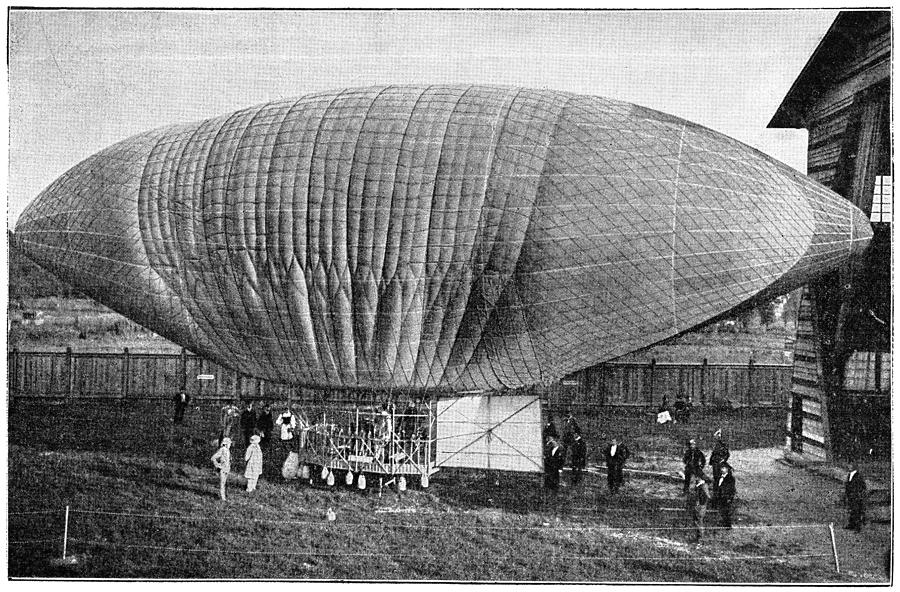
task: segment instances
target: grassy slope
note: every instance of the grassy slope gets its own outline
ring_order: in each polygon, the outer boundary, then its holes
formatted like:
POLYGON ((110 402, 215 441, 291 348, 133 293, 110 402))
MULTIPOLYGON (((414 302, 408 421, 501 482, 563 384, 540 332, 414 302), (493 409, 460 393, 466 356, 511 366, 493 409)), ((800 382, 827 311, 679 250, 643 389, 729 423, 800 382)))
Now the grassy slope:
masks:
MULTIPOLYGON (((609 497, 602 477, 591 475, 579 487, 565 487, 556 495, 545 495, 538 476, 455 470, 441 471, 427 490, 412 489, 401 496, 387 489, 381 498, 374 487, 365 492, 268 478, 253 497, 242 491, 243 479, 234 475, 227 503, 216 499, 216 479, 208 463, 217 410, 211 406, 191 411, 184 426, 171 426, 168 406, 110 402, 48 406, 35 403, 13 404, 10 410, 10 541, 60 538, 62 509, 67 504, 80 511, 70 517, 70 550, 82 559, 73 571, 54 571, 47 561, 59 551, 59 542, 10 546, 10 576, 75 575, 85 577, 188 578, 271 578, 622 581, 832 581, 835 577, 827 557, 787 559, 720 559, 725 555, 745 556, 828 553, 821 536, 809 538, 801 531, 775 536, 766 531, 714 532, 695 550, 682 514, 665 509, 679 506, 678 487, 667 480, 631 478, 621 496, 609 497), (170 518, 90 514, 83 511, 162 515, 170 518), (17 516, 16 511, 53 510, 55 514, 17 516), (335 508, 338 520, 329 523, 324 516, 327 508, 335 508), (687 559, 692 553, 709 559, 687 559)), ((651 433, 648 415, 610 415, 582 421, 592 443, 619 430, 629 435, 639 462, 652 469, 653 458, 669 457, 692 426, 680 426, 668 433, 651 433)), ((757 428, 771 423, 773 418, 750 416, 741 424, 748 444, 764 443, 765 432, 757 428)), ((754 524, 753 514, 742 512, 741 524, 754 524)), ((725 421, 728 417, 707 417, 705 423, 725 421)))

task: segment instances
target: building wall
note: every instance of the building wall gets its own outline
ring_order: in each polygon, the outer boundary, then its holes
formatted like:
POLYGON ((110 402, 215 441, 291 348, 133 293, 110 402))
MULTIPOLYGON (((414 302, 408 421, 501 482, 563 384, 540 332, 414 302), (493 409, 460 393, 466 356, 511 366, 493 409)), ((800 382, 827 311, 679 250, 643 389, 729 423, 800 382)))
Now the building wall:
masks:
MULTIPOLYGON (((874 223, 875 235, 865 256, 806 289, 802 302, 794 357, 791 416, 788 421, 788 447, 811 458, 821 460, 852 456, 871 450, 889 452, 889 414, 883 413, 890 388, 890 226, 874 223)), ((890 14, 884 11, 864 20, 843 12, 815 54, 829 58, 808 65, 805 71, 825 72, 818 84, 805 83, 803 101, 803 123, 809 130, 808 175, 853 201, 861 209, 870 214, 876 176, 891 175, 889 128, 890 98, 890 14), (865 23, 865 28, 849 28, 854 23, 865 23)))

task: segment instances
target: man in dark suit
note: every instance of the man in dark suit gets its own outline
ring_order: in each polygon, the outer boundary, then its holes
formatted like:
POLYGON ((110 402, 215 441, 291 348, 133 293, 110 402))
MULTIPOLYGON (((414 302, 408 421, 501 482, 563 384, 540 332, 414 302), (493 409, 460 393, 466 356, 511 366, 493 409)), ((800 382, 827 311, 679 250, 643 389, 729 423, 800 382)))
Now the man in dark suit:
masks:
POLYGON ((867 492, 866 483, 864 478, 859 470, 858 463, 854 461, 848 474, 845 483, 845 498, 849 513, 849 519, 846 528, 860 532, 865 520, 865 504, 867 492))
POLYGON ((555 424, 553 415, 549 413, 548 417, 547 422, 544 427, 542 437, 545 444, 549 442, 550 439, 559 439, 559 434, 555 424))
POLYGON ((274 428, 274 419, 271 412, 271 406, 267 403, 264 402, 262 408, 256 418, 256 432, 261 438, 260 444, 264 451, 269 447, 271 439, 271 434, 274 428))
POLYGON ((581 429, 579 423, 570 411, 565 417, 563 443, 568 448, 574 440, 574 436, 576 433, 581 434, 581 429))
POLYGON ((174 423, 182 423, 186 407, 190 404, 190 397, 186 392, 182 391, 174 396, 175 409, 174 418, 174 423))
POLYGON ((610 444, 606 451, 605 457, 607 469, 608 482, 608 486, 611 493, 617 493, 623 482, 623 471, 625 463, 630 455, 630 452, 626 446, 618 442, 617 439, 612 439, 610 444))
POLYGON ((694 439, 688 440, 688 446, 683 456, 684 470, 684 480, 683 493, 687 494, 691 485, 692 477, 704 478, 703 469, 706 463, 706 459, 702 452, 698 449, 694 439))
POLYGON ((720 482, 724 465, 726 464, 730 457, 730 452, 727 445, 722 438, 722 432, 720 428, 714 434, 716 440, 710 458, 710 466, 712 467, 713 479, 712 492, 714 504, 718 504, 718 483, 720 482))
POLYGON ((240 424, 243 438, 246 445, 249 446, 251 437, 253 436, 256 428, 256 415, 252 401, 248 401, 245 406, 241 414, 240 420, 240 424))
POLYGON ((704 530, 704 520, 709 500, 709 494, 706 482, 703 477, 693 477, 692 482, 685 494, 686 508, 694 526, 695 543, 699 543, 702 537, 704 530))
POLYGON ((717 501, 722 527, 732 528, 732 521, 734 500, 736 496, 736 484, 732 469, 726 462, 720 468, 720 474, 715 484, 715 488, 718 496, 717 501))
POLYGON ((545 445, 544 467, 545 473, 545 488, 556 491, 559 487, 559 472, 562 467, 563 459, 563 448, 556 438, 550 438, 545 445))
POLYGON ((568 411, 564 419, 564 424, 561 443, 562 441, 564 460, 563 464, 565 464, 565 457, 569 457, 571 463, 571 456, 576 433, 581 434, 581 428, 571 412, 568 411))
POLYGON ((580 431, 575 431, 572 437, 571 450, 572 484, 577 485, 581 480, 586 464, 586 444, 580 431))

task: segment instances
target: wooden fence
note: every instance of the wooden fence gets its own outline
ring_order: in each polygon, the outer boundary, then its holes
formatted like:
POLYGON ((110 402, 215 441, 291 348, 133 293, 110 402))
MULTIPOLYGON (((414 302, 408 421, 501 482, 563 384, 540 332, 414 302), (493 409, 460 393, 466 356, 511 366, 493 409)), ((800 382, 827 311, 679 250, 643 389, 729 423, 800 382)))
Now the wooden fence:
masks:
MULTIPOLYGON (((14 349, 8 353, 8 383, 10 396, 50 398, 168 399, 181 390, 200 400, 270 399, 275 400, 311 398, 323 394, 317 390, 270 383, 260 379, 245 376, 183 351, 179 354, 120 352, 116 353, 25 352, 14 349)), ((705 360, 696 364, 606 363, 576 373, 555 384, 527 389, 532 393, 541 395, 551 407, 631 406, 658 406, 665 394, 670 404, 679 396, 692 401, 695 406, 767 407, 788 405, 792 365, 773 364, 707 364, 705 360)))
POLYGON ((789 404, 792 368, 791 364, 760 364, 750 360, 745 364, 709 364, 704 360, 697 363, 606 363, 589 368, 568 377, 556 385, 545 387, 545 396, 553 407, 583 407, 611 405, 657 407, 666 396, 670 406, 679 397, 692 401, 694 406, 709 407, 782 407, 789 404))

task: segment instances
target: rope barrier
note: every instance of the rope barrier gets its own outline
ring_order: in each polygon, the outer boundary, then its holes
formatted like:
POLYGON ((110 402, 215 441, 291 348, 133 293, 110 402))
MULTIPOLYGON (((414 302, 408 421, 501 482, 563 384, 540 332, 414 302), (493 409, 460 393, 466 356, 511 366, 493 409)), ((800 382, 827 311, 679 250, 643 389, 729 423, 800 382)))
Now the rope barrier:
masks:
MULTIPOLYGON (((85 547, 101 547, 169 553, 200 553, 257 556, 290 556, 344 558, 360 558, 364 557, 397 559, 438 560, 443 554, 435 555, 424 550, 414 553, 323 551, 322 550, 296 551, 284 549, 273 550, 221 549, 113 542, 69 537, 68 518, 70 513, 99 516, 120 516, 128 518, 146 518, 164 520, 222 520, 222 516, 185 516, 111 511, 107 510, 73 510, 66 505, 66 531, 63 535, 62 559, 66 559, 67 543, 77 543, 85 547)), ((696 526, 621 527, 609 526, 558 526, 545 523, 540 526, 505 526, 470 524, 426 524, 335 522, 324 520, 295 520, 291 521, 258 519, 249 519, 242 522, 277 524, 337 526, 395 529, 438 530, 463 529, 482 531, 542 531, 547 533, 598 532, 696 531, 696 526)), ((554 553, 552 560, 587 562, 622 561, 664 562, 681 561, 748 561, 763 560, 774 561, 790 559, 831 557, 826 553, 813 553, 754 555, 693 555, 685 545, 671 549, 673 556, 630 556, 564 555, 554 553)), ((765 530, 806 529, 832 527, 825 524, 786 524, 782 525, 753 525, 732 527, 737 530, 765 530)), ((9 545, 36 545, 55 544, 60 541, 54 539, 9 540, 9 545)), ((19 515, 48 514, 54 511, 25 511, 14 514, 19 515)), ((710 526, 706 530, 726 530, 730 527, 710 526)))
MULTIPOLYGON (((124 512, 118 512, 98 510, 84 510, 72 509, 71 513, 83 514, 102 515, 132 517, 143 517, 157 519, 188 520, 217 520, 221 517, 199 516, 190 516, 170 515, 142 513, 124 512)), ((257 522, 262 521, 275 523, 276 522, 284 523, 289 521, 282 521, 255 519, 246 519, 245 522, 257 522)))
MULTIPOLYGON (((542 508, 530 507, 528 511, 537 512, 543 510, 552 515, 563 513, 570 517, 577 516, 593 516, 600 513, 625 512, 632 512, 634 508, 576 507, 553 506, 555 507, 542 508)), ((436 512, 426 508, 378 508, 373 511, 378 514, 407 513, 413 513, 421 515, 462 515, 472 513, 468 511, 444 511, 436 512)), ((215 518, 188 516, 109 512, 110 515, 119 515, 140 516, 156 518, 166 518, 190 520, 206 520, 215 518)), ((47 510, 45 511, 21 512, 9 512, 8 516, 21 515, 29 515, 54 514, 61 510, 47 510)), ((657 507, 649 510, 686 512, 686 508, 679 508, 657 507)), ((100 511, 72 510, 72 512, 89 513, 104 513, 100 511)), ((707 510, 708 514, 717 512, 713 507, 707 510)), ((494 506, 486 506, 487 509, 499 509, 494 506)))
MULTIPOLYGON (((319 550, 299 551, 284 549, 275 550, 229 549, 124 543, 68 537, 68 531, 63 537, 63 559, 66 559, 66 543, 77 543, 85 547, 102 547, 168 553, 203 553, 254 556, 274 556, 352 558, 426 559, 432 561, 440 557, 424 552, 411 553, 324 551, 319 550)), ((426 524, 335 522, 323 520, 269 520, 258 518, 243 521, 258 523, 352 527, 429 530, 439 529, 443 532, 452 529, 459 529, 521 532, 526 531, 539 531, 560 533, 573 532, 626 532, 669 531, 695 531, 696 526, 648 526, 626 527, 604 526, 559 526, 546 524, 539 526, 515 526, 443 524, 426 524)), ((601 562, 608 561, 634 561, 657 562, 688 561, 771 561, 831 557, 826 553, 802 553, 778 555, 694 555, 686 548, 675 548, 672 556, 639 556, 553 555, 553 561, 601 562)), ((115 512, 107 510, 73 510, 66 506, 67 530, 69 513, 98 516, 121 516, 127 518, 146 518, 162 520, 222 520, 221 516, 185 516, 128 512, 115 512)), ((768 524, 732 527, 738 530, 774 530, 824 528, 830 526, 825 524, 768 524)), ((9 545, 38 545, 55 544, 60 541, 54 539, 9 540, 9 545)), ((14 513, 20 515, 49 514, 54 511, 37 510, 14 513)), ((710 526, 705 530, 725 530, 729 527, 710 526)))
MULTIPOLYGON (((649 531, 672 530, 695 530, 695 526, 685 526, 681 527, 671 526, 621 527, 605 526, 513 526, 466 524, 414 524, 373 522, 363 523, 320 520, 272 520, 247 518, 240 521, 259 523, 301 525, 319 525, 355 527, 388 527, 422 529, 437 529, 446 530, 457 529, 535 531, 544 530, 583 532, 588 531, 649 531)), ((117 512, 94 510, 82 510, 72 509, 71 513, 131 517, 142 517, 156 519, 189 520, 223 520, 222 516, 187 516, 117 512)), ((704 530, 730 530, 745 529, 749 530, 780 529, 827 528, 828 524, 817 524, 752 525, 726 527, 720 526, 706 526, 704 530)), ((437 516, 442 514, 431 514, 437 516)))
MULTIPOLYGON (((829 554, 792 554, 788 555, 733 555, 711 556, 694 556, 660 557, 609 557, 609 559, 628 560, 636 561, 639 560, 650 561, 654 560, 661 561, 681 561, 685 560, 698 561, 749 560, 769 560, 778 559, 801 558, 829 557, 829 554)), ((555 559, 576 560, 584 559, 589 560, 594 557, 580 556, 563 556, 557 555, 555 559)))
MULTIPOLYGON (((91 546, 98 546, 142 550, 188 553, 206 553, 250 555, 302 556, 339 558, 364 557, 408 558, 436 560, 440 556, 419 553, 405 554, 383 553, 357 553, 314 551, 291 551, 283 550, 271 551, 199 548, 195 547, 177 547, 146 545, 122 544, 112 542, 94 541, 73 538, 72 541, 91 546)), ((731 555, 709 556, 680 555, 671 557, 599 556, 569 555, 555 555, 553 559, 560 560, 594 561, 617 560, 640 561, 685 561, 764 560, 829 557, 829 554, 787 554, 785 555, 731 555)))
POLYGON ((437 559, 435 555, 378 553, 335 553, 319 551, 290 551, 282 550, 270 551, 227 549, 215 549, 145 545, 123 544, 101 541, 94 541, 76 538, 71 538, 72 541, 91 546, 100 546, 120 548, 178 552, 256 555, 303 556, 332 557, 379 557, 402 558, 424 558, 437 559))

